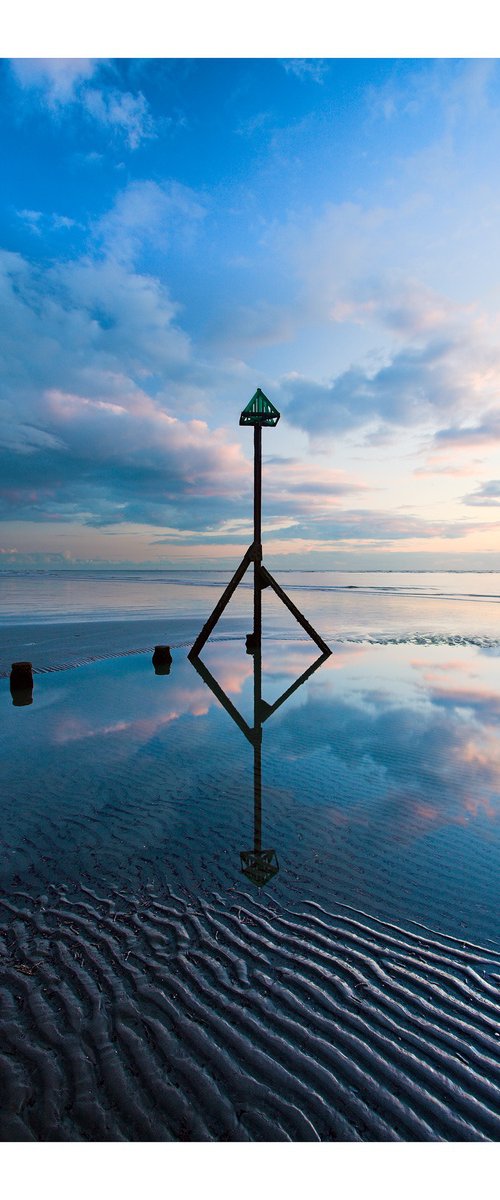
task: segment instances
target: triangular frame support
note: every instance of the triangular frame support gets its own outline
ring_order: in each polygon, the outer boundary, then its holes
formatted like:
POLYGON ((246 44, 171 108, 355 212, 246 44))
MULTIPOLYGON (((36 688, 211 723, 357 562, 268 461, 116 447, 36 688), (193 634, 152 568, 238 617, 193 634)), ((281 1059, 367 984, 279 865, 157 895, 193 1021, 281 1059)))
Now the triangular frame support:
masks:
POLYGON ((201 631, 188 654, 190 660, 198 657, 202 649, 222 615, 239 583, 243 578, 250 564, 254 562, 255 580, 255 585, 262 589, 269 586, 288 609, 307 634, 325 655, 330 655, 331 651, 329 647, 261 562, 260 557, 261 548, 252 543, 248 549, 210 616, 201 631))
POLYGON ((188 656, 191 660, 197 657, 225 609, 252 561, 254 565, 254 618, 252 640, 254 646, 261 642, 261 591, 269 585, 309 636, 324 654, 331 654, 331 650, 262 563, 262 524, 261 505, 262 483, 262 427, 276 424, 280 418, 279 412, 259 387, 255 395, 241 414, 240 424, 253 424, 254 436, 254 539, 192 647, 188 656))

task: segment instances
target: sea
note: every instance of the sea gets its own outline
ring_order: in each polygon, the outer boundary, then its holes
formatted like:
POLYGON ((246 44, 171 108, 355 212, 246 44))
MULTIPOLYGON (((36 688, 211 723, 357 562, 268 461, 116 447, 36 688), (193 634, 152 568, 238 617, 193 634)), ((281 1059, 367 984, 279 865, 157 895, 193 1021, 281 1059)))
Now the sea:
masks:
MULTIPOLYGON (((469 572, 451 571, 275 571, 273 576, 325 637, 338 641, 361 639, 384 643, 410 641, 451 644, 500 645, 500 571, 469 572)), ((0 575, 0 625, 72 623, 177 618, 204 622, 231 577, 232 569, 212 571, 148 570, 2 571, 0 575)), ((302 635, 293 618, 268 589, 263 596, 264 610, 263 636, 302 635)), ((252 578, 250 569, 232 598, 226 614, 246 626, 251 609, 252 578)))

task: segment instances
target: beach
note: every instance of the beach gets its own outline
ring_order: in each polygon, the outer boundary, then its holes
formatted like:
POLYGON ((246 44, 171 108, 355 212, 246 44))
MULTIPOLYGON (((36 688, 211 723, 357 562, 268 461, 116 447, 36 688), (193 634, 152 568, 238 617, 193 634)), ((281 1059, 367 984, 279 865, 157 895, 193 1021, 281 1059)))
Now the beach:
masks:
POLYGON ((498 934, 500 639, 499 575, 282 572, 278 578, 333 651, 325 661, 274 597, 264 596, 262 670, 263 721, 258 813, 255 748, 246 733, 255 720, 254 658, 245 652, 245 635, 251 627, 251 587, 242 588, 202 654, 204 672, 188 661, 187 651, 226 583, 229 573, 96 578, 90 572, 76 579, 17 577, 0 588, 2 753, 5 771, 0 879, 1 1074, 4 1095, 0 1131, 3 1140, 268 1141, 497 1141, 500 1134, 500 939, 498 934), (12 705, 7 672, 17 658, 34 662, 33 703, 12 705), (256 845, 270 854, 268 879, 256 883, 243 869, 256 845), (171 670, 157 675, 150 657, 158 642, 172 646, 171 670))

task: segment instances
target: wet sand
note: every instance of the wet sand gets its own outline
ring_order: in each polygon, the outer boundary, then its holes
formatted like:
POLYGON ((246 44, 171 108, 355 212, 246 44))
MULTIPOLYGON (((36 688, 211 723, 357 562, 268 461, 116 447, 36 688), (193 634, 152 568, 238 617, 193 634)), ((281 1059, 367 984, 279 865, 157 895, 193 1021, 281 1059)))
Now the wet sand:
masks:
MULTIPOLYGON (((88 621, 6 625, 0 626, 0 677, 8 676, 12 662, 27 660, 32 662, 34 672, 65 669, 95 661, 153 649, 156 644, 167 644, 173 647, 190 647, 204 622, 191 617, 184 619, 178 617, 161 619, 155 618, 106 621, 88 621)), ((215 635, 220 638, 242 635, 244 624, 239 618, 222 617, 215 635)))
MULTIPOLYGON (((30 707, 13 709, 6 678, 1 685, 5 774, 0 875, 0 1138, 4 1141, 496 1141, 500 1139, 500 949, 497 916, 498 847, 495 658, 472 648, 343 646, 263 729, 263 842, 276 848, 281 868, 267 887, 258 890, 240 873, 239 852, 252 843, 252 749, 178 648, 170 676, 156 677, 141 644, 150 622, 112 622, 115 658, 97 661, 110 647, 109 625, 87 628, 82 651, 71 639, 78 626, 38 627, 45 656, 30 707), (60 672, 72 659, 90 665, 60 672)), ((253 703, 252 661, 240 641, 206 648, 209 667, 248 721, 253 703)), ((306 645, 266 645, 264 694, 271 702, 305 665, 306 645)), ((188 621, 151 640, 191 641, 188 621)))
POLYGON ((480 1141, 500 1138, 498 1012, 499 958, 478 946, 376 922, 351 908, 332 913, 311 904, 300 911, 269 907, 243 892, 209 902, 148 887, 141 895, 121 891, 101 895, 84 886, 70 898, 57 888, 36 899, 20 890, 0 903, 0 934, 2 941, 2 1005, 0 1065, 3 1101, 0 1129, 3 1140, 276 1141, 480 1141), (488 983, 481 973, 485 966, 493 972, 488 983))

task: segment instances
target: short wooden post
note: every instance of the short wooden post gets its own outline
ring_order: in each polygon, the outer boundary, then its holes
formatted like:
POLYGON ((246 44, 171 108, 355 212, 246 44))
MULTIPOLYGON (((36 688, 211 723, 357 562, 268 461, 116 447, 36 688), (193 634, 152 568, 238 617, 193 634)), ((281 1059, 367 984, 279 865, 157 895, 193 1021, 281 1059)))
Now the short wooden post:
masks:
POLYGON ((154 651, 152 658, 152 662, 155 669, 155 674, 160 675, 169 674, 172 662, 172 657, 169 645, 156 645, 154 651))
POLYGON ((16 706, 24 706, 33 703, 33 679, 32 666, 31 662, 25 661, 20 661, 12 664, 10 675, 10 688, 13 704, 16 706))

